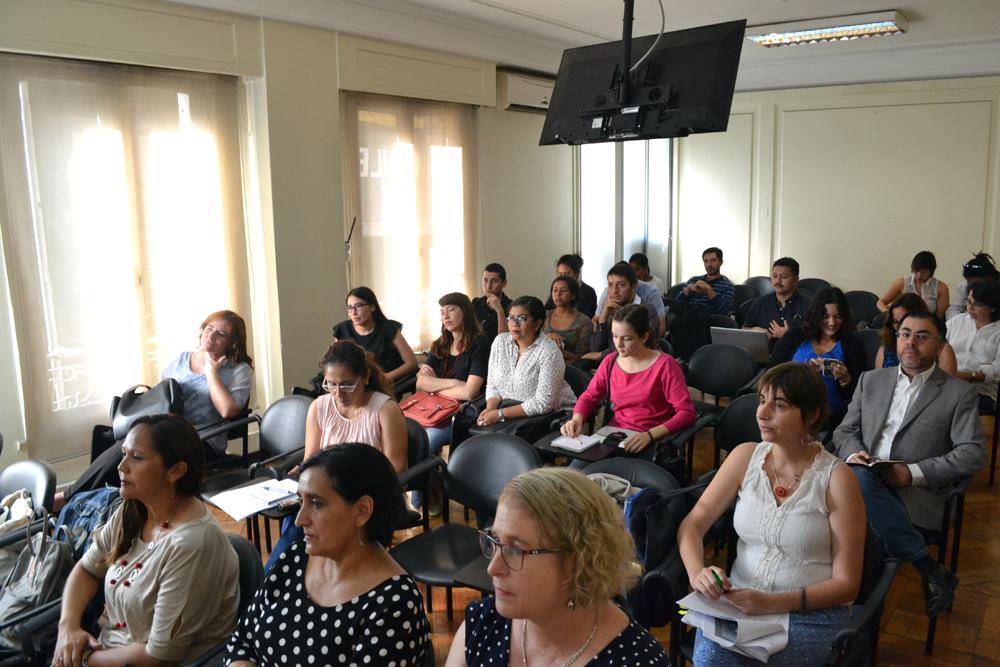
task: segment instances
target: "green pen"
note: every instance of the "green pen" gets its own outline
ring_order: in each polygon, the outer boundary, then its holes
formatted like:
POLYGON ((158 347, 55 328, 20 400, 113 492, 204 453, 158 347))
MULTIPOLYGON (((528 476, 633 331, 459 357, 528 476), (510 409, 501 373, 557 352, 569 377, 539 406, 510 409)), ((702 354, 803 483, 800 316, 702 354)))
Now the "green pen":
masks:
POLYGON ((723 581, 715 570, 711 570, 713 577, 721 592, 725 593, 726 591, 723 581))

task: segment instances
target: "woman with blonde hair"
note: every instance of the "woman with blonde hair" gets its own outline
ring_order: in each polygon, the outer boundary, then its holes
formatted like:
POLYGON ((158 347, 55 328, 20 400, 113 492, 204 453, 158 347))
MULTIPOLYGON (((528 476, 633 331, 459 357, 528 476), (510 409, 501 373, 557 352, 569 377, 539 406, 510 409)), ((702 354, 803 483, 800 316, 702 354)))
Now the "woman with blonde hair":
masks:
POLYGON ((465 620, 455 636, 446 665, 453 667, 495 664, 572 666, 626 664, 669 665, 668 658, 654 638, 614 603, 613 598, 633 585, 640 572, 633 543, 619 508, 603 490, 578 471, 559 468, 542 468, 521 474, 509 483, 503 492, 492 528, 480 533, 480 543, 495 590, 495 596, 471 603, 466 609, 465 620))

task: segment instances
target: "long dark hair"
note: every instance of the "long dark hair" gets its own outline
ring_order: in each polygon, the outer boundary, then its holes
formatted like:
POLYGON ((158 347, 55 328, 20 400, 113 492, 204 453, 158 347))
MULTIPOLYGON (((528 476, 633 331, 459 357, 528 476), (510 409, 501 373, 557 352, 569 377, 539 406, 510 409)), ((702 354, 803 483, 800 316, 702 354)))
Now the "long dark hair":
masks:
MULTIPOLYGON (((462 312, 462 323, 461 327, 462 337, 461 352, 471 349, 474 342, 482 333, 475 311, 468 296, 458 292, 444 294, 438 301, 440 307, 450 306, 458 306, 462 312)), ((431 354, 438 359, 445 359, 449 356, 454 337, 442 324, 441 335, 431 345, 431 354)))
MULTIPOLYGON (((168 469, 180 462, 187 463, 187 471, 174 485, 175 494, 181 496, 195 496, 201 487, 205 472, 205 451, 201 439, 191 424, 180 416, 168 414, 139 417, 130 427, 129 434, 143 426, 153 448, 161 457, 164 468, 168 469)), ((139 500, 130 499, 124 501, 122 508, 122 520, 113 538, 113 548, 106 558, 109 564, 131 549, 134 542, 141 534, 148 517, 147 507, 139 500)))
POLYGON ((372 354, 352 341, 338 341, 328 347, 319 365, 322 373, 328 365, 343 366, 359 377, 364 377, 367 373, 368 379, 365 386, 366 390, 382 392, 391 396, 393 392, 392 386, 380 366, 376 363, 372 354))
POLYGON ((928 308, 925 301, 918 295, 914 293, 905 293, 898 296, 889 304, 885 313, 885 321, 881 331, 881 339, 884 347, 895 350, 897 335, 893 322, 893 311, 897 308, 904 308, 907 313, 918 311, 927 311, 928 308))
POLYGON ((370 305, 376 326, 383 324, 387 319, 381 308, 375 293, 368 286, 359 286, 350 290, 345 298, 345 305, 350 297, 353 296, 370 305))
POLYGON ((822 322, 826 315, 826 305, 835 304, 842 319, 842 324, 834 336, 834 340, 841 340, 845 335, 856 332, 856 326, 844 294, 838 287, 827 287, 819 290, 810 302, 802 319, 801 327, 804 337, 809 340, 818 340, 821 336, 823 326, 822 322))
POLYGON ((220 310, 209 314, 199 326, 199 336, 212 320, 221 319, 227 322, 231 329, 231 342, 226 354, 227 359, 235 363, 245 363, 253 370, 253 360, 247 350, 247 328, 244 319, 234 311, 228 310, 220 310))
POLYGON ((648 334, 645 345, 650 348, 656 348, 656 337, 650 326, 649 315, 647 309, 640 305, 634 304, 629 304, 615 311, 612 320, 614 322, 623 322, 632 327, 635 332, 640 338, 648 334))
POLYGON ((565 284, 571 296, 570 306, 575 309, 580 296, 581 289, 579 283, 574 279, 568 276, 560 275, 554 278, 550 286, 549 298, 551 299, 552 290, 556 284, 561 282, 565 284))
POLYGON ((991 321, 994 322, 1000 319, 1000 285, 992 281, 984 281, 969 285, 968 293, 974 300, 991 308, 991 321))

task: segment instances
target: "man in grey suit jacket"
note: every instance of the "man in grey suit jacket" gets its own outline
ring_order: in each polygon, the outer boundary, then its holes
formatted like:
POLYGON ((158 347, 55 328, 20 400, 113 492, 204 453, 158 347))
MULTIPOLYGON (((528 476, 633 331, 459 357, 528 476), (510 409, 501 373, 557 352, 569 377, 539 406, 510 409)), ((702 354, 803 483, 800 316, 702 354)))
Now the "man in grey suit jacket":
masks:
POLYGON ((876 471, 860 464, 851 466, 861 485, 869 523, 887 555, 914 563, 922 575, 929 617, 950 605, 959 581, 932 558, 914 524, 930 528, 939 527, 946 491, 956 481, 974 474, 985 465, 986 458, 976 390, 969 384, 951 377, 935 366, 943 342, 943 324, 931 313, 911 312, 900 325, 897 342, 900 367, 879 369, 862 374, 845 418, 833 435, 838 454, 849 463, 867 463, 875 459, 903 461, 876 471))

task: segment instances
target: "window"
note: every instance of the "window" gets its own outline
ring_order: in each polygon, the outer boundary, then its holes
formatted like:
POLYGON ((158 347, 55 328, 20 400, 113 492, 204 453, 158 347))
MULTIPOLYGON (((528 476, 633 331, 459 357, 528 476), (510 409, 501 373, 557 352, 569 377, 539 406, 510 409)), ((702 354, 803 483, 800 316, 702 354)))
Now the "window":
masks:
POLYGON ((249 316, 236 103, 236 80, 229 78, 4 54, 0 61, 0 173, 10 215, 3 219, 5 261, 9 271, 24 393, 27 433, 33 457, 60 460, 88 453, 92 426, 106 422, 111 397, 137 383, 155 384, 161 368, 180 352, 196 346, 198 326, 206 314, 225 307, 249 316))
POLYGON ((667 138, 658 140, 589 144, 580 147, 580 227, 581 249, 584 260, 584 280, 600 291, 606 280, 606 273, 613 263, 636 252, 648 254, 654 275, 669 275, 670 208, 670 142, 667 138))
POLYGON ((374 290, 387 317, 403 322, 403 333, 411 345, 425 347, 440 333, 437 299, 449 292, 473 293, 476 282, 467 269, 474 261, 472 226, 475 216, 476 159, 473 109, 467 106, 351 93, 345 95, 344 125, 348 181, 349 219, 357 218, 350 241, 350 286, 366 285, 374 290))

